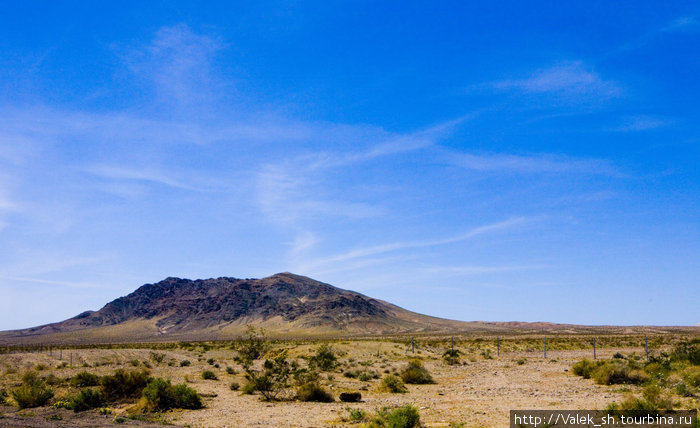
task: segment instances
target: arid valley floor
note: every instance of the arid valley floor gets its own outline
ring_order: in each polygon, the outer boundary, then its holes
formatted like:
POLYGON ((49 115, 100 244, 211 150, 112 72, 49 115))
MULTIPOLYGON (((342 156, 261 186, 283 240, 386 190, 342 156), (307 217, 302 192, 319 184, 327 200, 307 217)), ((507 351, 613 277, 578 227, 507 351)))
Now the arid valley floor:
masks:
MULTIPOLYGON (((154 426, 169 425, 199 427, 360 427, 364 421, 351 421, 349 409, 361 409, 371 416, 377 409, 412 404, 419 410, 421 423, 427 427, 507 427, 510 409, 601 409, 630 395, 640 395, 640 387, 632 385, 601 385, 572 373, 572 365, 584 358, 592 359, 591 338, 550 337, 546 358, 540 336, 525 338, 501 338, 499 356, 495 339, 457 338, 454 347, 461 352, 459 364, 446 364, 442 354, 452 346, 449 338, 416 338, 415 352, 411 352, 409 338, 355 339, 324 341, 273 342, 272 350, 287 349, 289 361, 296 360, 302 368, 323 342, 330 344, 337 358, 337 367, 320 373, 320 383, 336 400, 331 403, 288 401, 264 402, 258 394, 249 395, 230 387, 233 382, 242 388, 247 381, 230 343, 133 345, 117 347, 52 348, 23 352, 19 349, 0 355, 0 389, 10 391, 20 385, 22 374, 31 369, 43 377, 53 376, 54 403, 74 397, 79 390, 66 381, 83 370, 101 376, 113 373, 116 369, 137 370, 147 368, 152 376, 170 379, 174 384, 185 383, 202 395, 204 408, 196 410, 178 410, 134 415, 135 400, 109 404, 102 408, 78 413, 50 405, 19 410, 8 396, 6 405, 0 405, 0 426, 114 426, 123 425, 154 426), (406 385, 408 392, 401 394, 380 391, 379 386, 383 377, 401 370, 413 358, 419 358, 436 381, 431 385, 406 385), (356 403, 339 402, 339 393, 361 391, 363 401, 356 403), (210 369, 218 379, 203 380, 202 372, 210 369), (182 361, 190 361, 189 365, 180 366, 182 361)), ((610 360, 616 353, 641 359, 645 357, 644 339, 640 336, 612 336, 598 339, 597 360, 610 360)), ((652 356, 669 350, 674 341, 698 335, 690 334, 652 337, 649 342, 652 356)), ((673 395, 676 408, 698 409, 698 397, 673 395)))

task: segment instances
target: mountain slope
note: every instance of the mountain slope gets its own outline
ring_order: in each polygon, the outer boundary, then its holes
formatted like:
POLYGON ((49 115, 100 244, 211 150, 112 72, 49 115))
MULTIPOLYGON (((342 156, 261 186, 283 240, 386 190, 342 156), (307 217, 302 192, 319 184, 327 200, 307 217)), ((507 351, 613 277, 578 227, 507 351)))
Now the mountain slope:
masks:
POLYGON ((169 278, 154 284, 143 285, 131 294, 112 301, 96 312, 85 312, 69 320, 28 329, 0 333, 0 341, 6 342, 13 338, 42 338, 48 341, 52 340, 77 342, 88 341, 165 340, 190 340, 194 338, 228 338, 240 333, 247 324, 264 326, 270 333, 289 334, 378 334, 429 331, 442 332, 464 329, 473 324, 426 316, 408 311, 391 304, 305 277, 288 273, 281 273, 261 279, 239 279, 226 277, 202 280, 169 278))

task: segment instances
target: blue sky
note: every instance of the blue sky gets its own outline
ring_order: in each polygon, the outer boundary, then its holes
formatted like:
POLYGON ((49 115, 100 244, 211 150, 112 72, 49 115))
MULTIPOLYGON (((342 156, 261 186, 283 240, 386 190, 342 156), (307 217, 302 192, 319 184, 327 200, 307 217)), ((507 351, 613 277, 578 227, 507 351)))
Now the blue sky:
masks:
POLYGON ((696 2, 236 2, 151 2, 4 2, 0 25, 0 329, 20 328, 64 319, 166 277, 260 277, 287 270, 387 300, 418 312, 462 320, 567 322, 585 324, 697 325, 700 296, 700 9, 696 2))

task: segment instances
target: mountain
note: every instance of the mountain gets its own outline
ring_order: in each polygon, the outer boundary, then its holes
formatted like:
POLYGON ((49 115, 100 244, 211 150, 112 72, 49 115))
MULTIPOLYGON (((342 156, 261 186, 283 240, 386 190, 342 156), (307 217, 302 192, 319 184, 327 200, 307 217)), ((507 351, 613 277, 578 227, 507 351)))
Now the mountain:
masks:
POLYGON ((65 321, 22 330, 0 332, 0 343, 14 342, 18 339, 34 342, 110 342, 164 340, 225 339, 241 333, 249 325, 261 326, 274 335, 296 336, 350 334, 383 334, 417 332, 445 332, 473 328, 475 323, 453 321, 414 313, 389 303, 305 277, 289 273, 280 273, 263 279, 241 279, 225 277, 201 280, 169 278, 154 284, 145 284, 129 295, 113 300, 97 312, 89 311, 65 321))

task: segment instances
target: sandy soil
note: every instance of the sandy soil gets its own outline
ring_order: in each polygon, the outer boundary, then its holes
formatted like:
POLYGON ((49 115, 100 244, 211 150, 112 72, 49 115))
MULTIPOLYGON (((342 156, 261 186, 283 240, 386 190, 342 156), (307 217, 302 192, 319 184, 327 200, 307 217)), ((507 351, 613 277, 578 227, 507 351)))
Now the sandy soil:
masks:
MULTIPOLYGON (((257 395, 245 395, 228 387, 232 382, 245 383, 240 367, 232 360, 236 352, 229 350, 213 350, 203 353, 181 350, 155 351, 166 355, 161 364, 154 364, 147 349, 87 350, 63 351, 61 361, 58 354, 18 354, 0 355, 0 385, 8 390, 17 385, 22 371, 43 364, 48 367, 39 373, 67 377, 85 369, 99 375, 111 373, 118 367, 135 368, 131 360, 150 361, 152 375, 170 378, 175 383, 186 382, 204 395, 205 408, 200 410, 167 412, 159 416, 161 421, 177 425, 196 427, 327 427, 359 426, 343 420, 348 414, 346 407, 360 408, 370 413, 379 408, 410 403, 419 407, 422 421, 426 427, 446 427, 453 423, 463 423, 468 427, 507 427, 510 409, 599 409, 614 401, 620 401, 624 396, 619 387, 600 386, 571 374, 568 369, 579 359, 592 357, 591 351, 550 351, 546 360, 540 352, 507 353, 489 360, 476 353, 468 354, 463 365, 449 366, 440 359, 441 349, 424 349, 415 355, 421 357, 437 383, 432 385, 407 385, 409 392, 405 394, 391 394, 376 391, 380 380, 362 381, 345 377, 341 373, 349 368, 373 370, 380 374, 402 368, 412 355, 403 344, 367 342, 342 342, 333 346, 342 354, 340 360, 344 366, 330 373, 323 373, 323 383, 336 397, 344 391, 362 391, 362 403, 340 403, 263 402, 257 395), (206 368, 216 372, 219 380, 202 380, 201 373, 206 368), (70 358, 74 366, 55 368, 70 358), (206 362, 213 357, 221 368, 214 368, 206 362), (225 369, 229 365, 239 372, 234 375, 227 374, 225 369), (186 359, 192 362, 192 366, 180 367, 179 362, 186 359)), ((0 426, 118 426, 114 421, 115 416, 125 413, 128 404, 109 409, 113 414, 101 415, 95 410, 78 414, 63 409, 43 408, 18 411, 16 407, 0 406, 0 426)), ((317 345, 293 346, 289 345, 292 358, 312 354, 317 345)), ((609 358, 617 351, 642 353, 641 349, 604 349, 598 351, 598 358, 609 358)), ((57 392, 57 398, 72 396, 77 391, 62 387, 57 392)), ((125 425, 162 426, 127 420, 125 425)))

